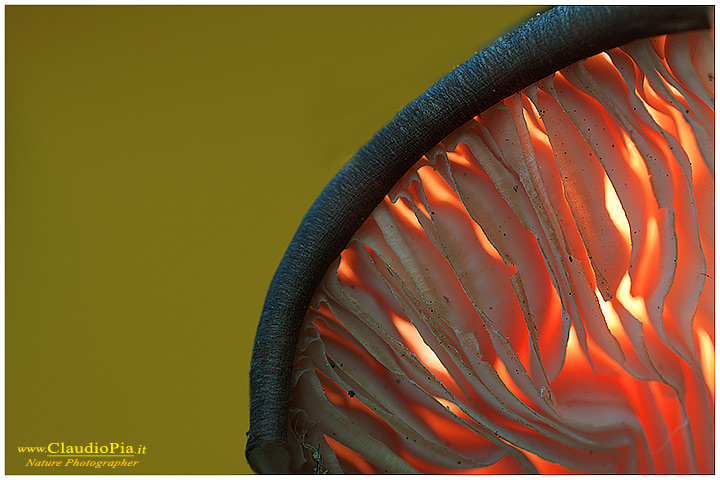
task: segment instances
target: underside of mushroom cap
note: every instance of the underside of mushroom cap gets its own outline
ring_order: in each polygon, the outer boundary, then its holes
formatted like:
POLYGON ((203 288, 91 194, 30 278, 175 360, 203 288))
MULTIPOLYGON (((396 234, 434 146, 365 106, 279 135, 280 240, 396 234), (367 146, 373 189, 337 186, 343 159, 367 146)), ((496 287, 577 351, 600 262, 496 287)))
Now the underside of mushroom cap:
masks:
POLYGON ((325 276, 312 301, 297 348, 290 401, 291 471, 341 473, 712 473, 714 469, 714 324, 712 273, 714 269, 714 114, 713 47, 708 31, 644 39, 576 63, 507 98, 454 131, 410 169, 357 232, 325 276))

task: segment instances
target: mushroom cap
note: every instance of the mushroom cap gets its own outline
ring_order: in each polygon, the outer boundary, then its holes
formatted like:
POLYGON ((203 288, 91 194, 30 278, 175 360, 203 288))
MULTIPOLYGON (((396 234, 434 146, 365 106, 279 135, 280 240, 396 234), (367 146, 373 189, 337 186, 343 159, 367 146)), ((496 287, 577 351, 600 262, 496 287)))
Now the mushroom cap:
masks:
POLYGON ((490 467, 526 471, 549 469, 548 464, 593 471, 709 471, 707 422, 697 421, 713 409, 706 352, 713 351, 712 296, 704 293, 706 265, 712 266, 712 220, 714 91, 707 75, 712 42, 703 34, 655 38, 592 55, 631 36, 703 27, 701 17, 659 8, 655 24, 640 22, 634 30, 609 21, 615 14, 638 15, 634 9, 566 8, 552 10, 489 48, 432 88, 373 139, 328 187, 305 219, 271 285, 256 341, 251 374, 251 424, 247 454, 258 471, 441 471, 490 467), (535 52, 553 51, 560 65, 541 56, 529 67, 521 62, 499 90, 486 65, 509 60, 540 31, 546 40, 535 52), (573 36, 587 23, 598 22, 598 41, 578 48, 573 36), (655 402, 659 422, 638 419, 645 401, 655 402), (674 391, 676 405, 657 402, 674 391), (347 207, 361 204, 349 219, 347 207), (571 33, 560 36, 570 19, 571 33), (361 185, 348 185, 348 179, 361 179, 361 185))

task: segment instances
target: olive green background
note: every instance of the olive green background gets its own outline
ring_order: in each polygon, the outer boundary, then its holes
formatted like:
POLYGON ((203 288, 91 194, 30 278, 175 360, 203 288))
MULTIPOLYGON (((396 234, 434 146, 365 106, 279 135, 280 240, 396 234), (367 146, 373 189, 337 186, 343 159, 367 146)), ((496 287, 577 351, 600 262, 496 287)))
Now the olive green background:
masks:
POLYGON ((530 6, 396 7, 181 6, 7 6, 6 11, 6 472, 12 474, 49 473, 226 474, 251 472, 243 455, 248 419, 248 370, 255 328, 271 276, 301 218, 321 189, 346 160, 401 108, 474 51, 539 10, 530 6), (147 445, 147 454, 133 470, 55 469, 24 467, 31 454, 18 454, 18 446, 44 446, 51 442, 78 444, 117 442, 147 445))

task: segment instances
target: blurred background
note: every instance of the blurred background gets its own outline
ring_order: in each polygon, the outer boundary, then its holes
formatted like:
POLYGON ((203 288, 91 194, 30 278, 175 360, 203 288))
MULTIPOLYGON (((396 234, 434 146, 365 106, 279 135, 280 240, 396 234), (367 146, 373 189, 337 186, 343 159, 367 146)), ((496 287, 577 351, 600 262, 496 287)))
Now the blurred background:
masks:
POLYGON ((248 372, 254 333, 270 279, 304 213, 327 182, 362 144, 401 108, 478 49, 540 10, 537 6, 6 6, 6 348, 6 473, 221 474, 252 473, 243 455, 248 424, 248 372), (145 445, 147 453, 133 469, 58 468, 25 466, 31 454, 17 452, 21 446, 46 446, 49 442, 145 445))

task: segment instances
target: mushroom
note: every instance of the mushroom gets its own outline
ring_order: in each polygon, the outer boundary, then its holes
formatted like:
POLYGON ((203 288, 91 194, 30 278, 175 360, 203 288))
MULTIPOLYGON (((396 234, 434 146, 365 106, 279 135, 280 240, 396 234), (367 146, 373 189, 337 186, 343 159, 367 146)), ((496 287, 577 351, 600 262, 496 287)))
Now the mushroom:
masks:
POLYGON ((305 219, 270 287, 253 354, 251 420, 247 452, 252 467, 263 473, 714 473, 714 48, 704 8, 642 7, 560 7, 550 10, 476 55, 403 111, 360 152, 323 193, 305 219), (396 147, 390 136, 418 131, 422 134, 396 147), (554 52, 553 62, 540 53, 533 64, 523 63, 538 52, 554 52), (575 36, 587 30, 592 34, 579 46, 575 36), (535 49, 517 61, 531 41, 535 49), (368 178, 350 188, 356 178, 368 178))

